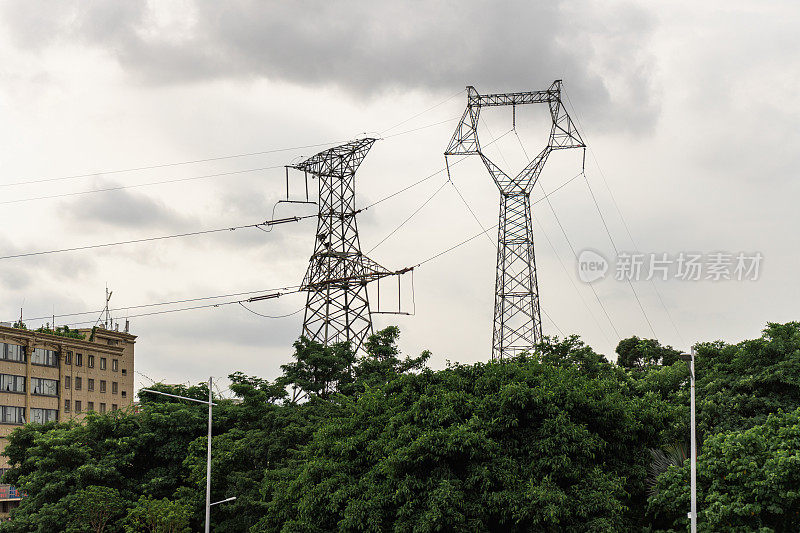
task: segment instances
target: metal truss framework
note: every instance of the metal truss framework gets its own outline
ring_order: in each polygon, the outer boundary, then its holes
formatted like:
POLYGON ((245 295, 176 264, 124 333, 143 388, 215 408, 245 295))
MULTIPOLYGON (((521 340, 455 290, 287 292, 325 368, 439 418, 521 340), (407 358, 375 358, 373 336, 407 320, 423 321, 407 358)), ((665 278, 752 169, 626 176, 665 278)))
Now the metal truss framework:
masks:
POLYGON ((561 101, 562 80, 556 80, 547 90, 530 92, 504 93, 480 95, 473 86, 467 86, 468 98, 467 107, 451 139, 444 157, 454 155, 479 155, 501 193, 499 218, 492 357, 498 359, 532 349, 542 338, 542 327, 533 241, 530 194, 552 150, 586 147, 561 101), (512 106, 541 103, 549 105, 552 122, 548 145, 514 178, 506 174, 482 152, 478 134, 479 115, 482 107, 512 106))
POLYGON ((319 209, 315 248, 300 289, 308 293, 302 334, 312 340, 328 345, 348 341, 357 352, 372 331, 367 283, 394 274, 382 266, 363 255, 361 251, 356 219, 355 194, 355 173, 376 139, 366 138, 347 143, 321 152, 298 164, 288 167, 301 170, 319 179, 319 209))

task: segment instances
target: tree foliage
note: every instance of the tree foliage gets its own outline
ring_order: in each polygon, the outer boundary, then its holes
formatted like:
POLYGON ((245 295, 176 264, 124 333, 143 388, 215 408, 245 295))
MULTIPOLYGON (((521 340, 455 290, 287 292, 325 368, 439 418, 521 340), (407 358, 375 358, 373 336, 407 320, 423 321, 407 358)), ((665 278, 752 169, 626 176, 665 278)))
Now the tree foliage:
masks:
MULTIPOLYGON (((452 365, 435 371, 425 367, 430 353, 403 357, 398 347, 399 330, 391 326, 371 336, 359 357, 345 344, 326 347, 301 337, 294 345, 292 359, 274 381, 235 372, 230 377, 235 400, 215 399, 213 424, 212 501, 237 496, 236 500, 212 508, 212 531, 677 531, 685 529, 688 504, 688 464, 678 452, 688 441, 688 369, 675 350, 653 340, 634 338, 621 341, 615 365, 574 336, 542 342, 533 353, 497 362, 452 365)), ((5 452, 14 468, 4 477, 28 495, 0 531, 19 532, 82 531, 200 531, 204 519, 207 409, 204 405, 142 392, 138 410, 88 415, 83 422, 30 424, 13 431, 5 452)), ((711 531, 787 531, 797 522, 800 475, 800 323, 769 324, 760 338, 733 344, 714 342, 697 344, 697 400, 700 449, 701 528, 711 531)), ((194 386, 153 385, 156 390, 206 400, 209 388, 204 383, 194 386)))
POLYGON ((70 512, 70 519, 67 531, 103 533, 110 524, 115 528, 113 524, 125 508, 125 502, 120 495, 118 490, 110 487, 91 485, 68 496, 70 512))

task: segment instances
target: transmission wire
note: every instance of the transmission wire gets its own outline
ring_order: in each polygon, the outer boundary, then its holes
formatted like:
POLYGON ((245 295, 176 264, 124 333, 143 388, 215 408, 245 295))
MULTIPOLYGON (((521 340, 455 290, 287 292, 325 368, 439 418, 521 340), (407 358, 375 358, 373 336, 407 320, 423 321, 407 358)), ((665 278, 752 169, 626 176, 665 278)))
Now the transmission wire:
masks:
MULTIPOLYGON (((635 250, 639 251, 639 247, 633 237, 626 219, 623 214, 616 199, 596 156, 594 150, 589 147, 589 152, 599 172, 603 182, 610 196, 615 209, 635 250)), ((672 326, 682 343, 686 344, 684 339, 658 289, 656 284, 652 278, 650 282, 672 326)), ((585 136, 585 130, 580 118, 580 114, 572 103, 568 93, 564 88, 564 93, 579 125, 585 136)))

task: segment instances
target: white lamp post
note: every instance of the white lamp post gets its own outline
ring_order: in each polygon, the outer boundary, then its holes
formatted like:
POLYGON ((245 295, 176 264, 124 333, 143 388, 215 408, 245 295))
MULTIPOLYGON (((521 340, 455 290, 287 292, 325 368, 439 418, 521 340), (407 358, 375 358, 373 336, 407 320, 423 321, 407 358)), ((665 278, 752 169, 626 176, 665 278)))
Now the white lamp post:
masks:
POLYGON ((208 429, 207 452, 206 492, 205 521, 205 533, 210 533, 210 510, 211 506, 233 500, 235 497, 211 504, 210 500, 211 478, 211 454, 212 432, 212 406, 217 405, 212 402, 212 376, 208 381, 208 400, 206 401, 196 399, 162 392, 150 389, 141 389, 140 392, 147 392, 195 402, 208 405, 208 429))
POLYGON ((697 513, 696 490, 697 457, 696 448, 695 387, 695 351, 692 347, 691 354, 681 354, 681 359, 688 361, 690 370, 690 444, 691 448, 690 471, 690 509, 689 516, 691 525, 690 529, 691 533, 696 533, 697 529, 697 513))

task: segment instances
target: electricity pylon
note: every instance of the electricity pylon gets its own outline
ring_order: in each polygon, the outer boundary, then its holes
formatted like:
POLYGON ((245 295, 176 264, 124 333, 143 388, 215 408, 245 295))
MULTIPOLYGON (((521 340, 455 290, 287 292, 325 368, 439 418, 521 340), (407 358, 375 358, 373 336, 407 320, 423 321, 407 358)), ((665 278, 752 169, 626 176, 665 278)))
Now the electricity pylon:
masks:
POLYGON ((561 101, 561 80, 556 80, 547 90, 530 92, 504 93, 480 95, 472 86, 467 86, 468 96, 467 107, 445 153, 445 159, 452 155, 479 155, 501 193, 499 218, 492 357, 498 359, 532 349, 542 338, 542 328, 533 240, 530 194, 552 150, 586 147, 561 101), (513 177, 506 174, 482 152, 478 134, 479 115, 482 107, 526 105, 545 102, 549 106, 552 122, 548 144, 520 173, 513 177))
POLYGON ((301 170, 319 179, 319 209, 315 248, 301 287, 307 294, 302 336, 327 345, 348 341, 357 352, 367 337, 372 334, 372 327, 367 286, 369 282, 394 274, 362 254, 356 221, 355 192, 355 173, 376 139, 366 138, 347 143, 321 152, 290 168, 301 170))

